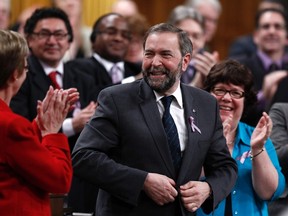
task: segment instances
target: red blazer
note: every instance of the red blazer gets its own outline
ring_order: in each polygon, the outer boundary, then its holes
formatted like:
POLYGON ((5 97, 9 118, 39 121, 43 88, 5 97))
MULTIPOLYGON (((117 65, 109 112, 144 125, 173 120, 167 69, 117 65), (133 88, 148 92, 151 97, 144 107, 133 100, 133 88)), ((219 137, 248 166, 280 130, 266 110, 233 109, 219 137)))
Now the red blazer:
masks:
POLYGON ((53 134, 42 137, 35 121, 31 124, 27 119, 13 113, 6 103, 0 99, 0 190, 0 215, 19 216, 27 215, 32 216, 51 216, 49 197, 49 193, 66 193, 69 191, 72 177, 72 169, 69 146, 66 136, 62 134, 53 134))

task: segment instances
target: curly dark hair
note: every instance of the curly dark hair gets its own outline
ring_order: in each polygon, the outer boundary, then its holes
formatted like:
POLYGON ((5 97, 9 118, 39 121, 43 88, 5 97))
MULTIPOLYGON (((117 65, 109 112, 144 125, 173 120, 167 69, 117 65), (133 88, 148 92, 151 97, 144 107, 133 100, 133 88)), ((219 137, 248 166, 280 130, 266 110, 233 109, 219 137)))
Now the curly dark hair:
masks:
POLYGON ((245 113, 248 107, 253 106, 257 101, 256 91, 254 89, 254 85, 253 76, 249 69, 243 65, 236 61, 231 59, 229 59, 218 63, 213 66, 210 71, 205 81, 204 86, 204 90, 208 91, 209 93, 214 88, 216 84, 220 83, 231 84, 244 87, 245 96, 244 103, 244 112, 242 113, 245 113))

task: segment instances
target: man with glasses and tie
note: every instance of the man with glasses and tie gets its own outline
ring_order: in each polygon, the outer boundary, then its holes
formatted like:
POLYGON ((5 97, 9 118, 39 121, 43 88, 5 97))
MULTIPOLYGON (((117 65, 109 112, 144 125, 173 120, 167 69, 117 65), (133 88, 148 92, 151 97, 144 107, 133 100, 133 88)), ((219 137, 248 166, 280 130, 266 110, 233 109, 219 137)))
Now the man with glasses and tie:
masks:
POLYGON ((86 123, 95 111, 96 105, 94 101, 96 101, 95 85, 92 79, 88 75, 72 71, 68 66, 63 63, 62 58, 73 40, 73 36, 72 29, 67 16, 62 10, 55 8, 40 8, 35 11, 25 24, 24 31, 31 53, 27 60, 29 68, 26 79, 18 93, 11 102, 11 107, 13 111, 23 116, 32 121, 37 114, 36 110, 37 100, 43 100, 50 85, 54 86, 54 88, 60 88, 67 89, 73 87, 77 88, 80 94, 80 98, 76 105, 76 108, 69 113, 62 126, 62 132, 68 136, 70 148, 72 150, 80 132, 86 123))

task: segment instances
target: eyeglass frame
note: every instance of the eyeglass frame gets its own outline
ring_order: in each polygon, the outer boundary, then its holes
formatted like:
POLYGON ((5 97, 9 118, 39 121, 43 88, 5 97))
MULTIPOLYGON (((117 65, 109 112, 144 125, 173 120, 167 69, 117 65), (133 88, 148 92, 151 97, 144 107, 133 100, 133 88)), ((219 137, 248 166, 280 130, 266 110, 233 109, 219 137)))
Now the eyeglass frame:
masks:
POLYGON ((244 97, 245 96, 245 92, 240 90, 227 90, 222 88, 216 87, 215 87, 210 91, 212 92, 217 96, 225 96, 228 92, 230 96, 230 97, 234 99, 240 99, 244 97), (234 93, 240 93, 238 98, 238 96, 234 97, 236 96, 232 94, 234 93), (215 90, 221 91, 223 92, 219 94, 219 92, 217 93, 216 94, 215 90))
POLYGON ((66 33, 59 31, 52 32, 48 31, 41 31, 37 32, 33 32, 30 34, 35 35, 41 40, 42 39, 48 40, 51 36, 55 36, 53 37, 58 41, 64 40, 66 36, 69 41, 70 36, 69 33, 66 33))

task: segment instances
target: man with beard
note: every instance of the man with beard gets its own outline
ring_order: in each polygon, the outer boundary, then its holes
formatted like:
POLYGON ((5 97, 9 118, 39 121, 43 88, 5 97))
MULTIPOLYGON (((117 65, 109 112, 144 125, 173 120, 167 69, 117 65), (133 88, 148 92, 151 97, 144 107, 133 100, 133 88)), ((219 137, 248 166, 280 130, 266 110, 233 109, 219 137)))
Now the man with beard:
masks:
POLYGON ((162 215, 168 216, 195 215, 195 211, 201 206, 208 212, 213 211, 217 204, 228 195, 235 182, 237 174, 237 168, 235 162, 230 156, 223 133, 216 100, 204 91, 180 83, 181 75, 191 60, 192 50, 192 44, 187 33, 170 24, 163 23, 154 26, 149 29, 144 38, 143 79, 127 84, 119 85, 107 88, 101 91, 98 98, 98 106, 94 115, 81 133, 72 154, 72 159, 75 175, 76 175, 100 187, 96 207, 96 215, 104 216, 109 215, 157 216, 162 215), (205 179, 198 181, 203 167, 205 174, 205 179), (172 99, 172 103, 169 113, 169 106, 172 99))

